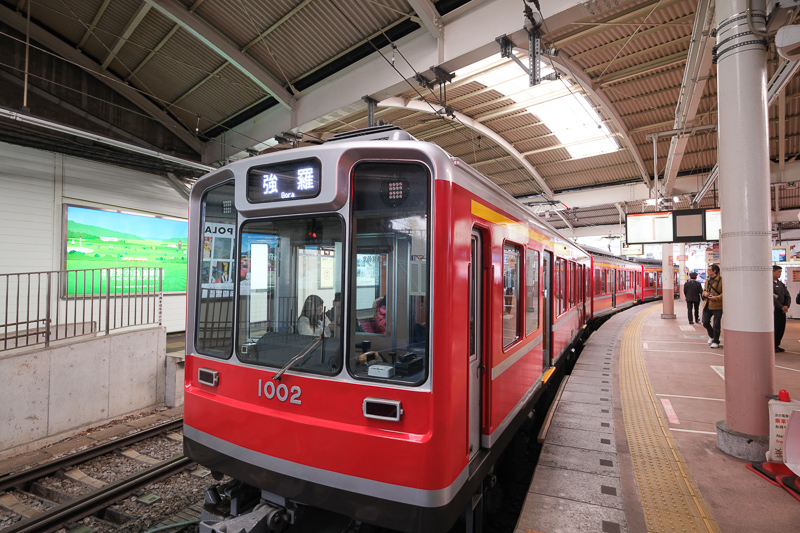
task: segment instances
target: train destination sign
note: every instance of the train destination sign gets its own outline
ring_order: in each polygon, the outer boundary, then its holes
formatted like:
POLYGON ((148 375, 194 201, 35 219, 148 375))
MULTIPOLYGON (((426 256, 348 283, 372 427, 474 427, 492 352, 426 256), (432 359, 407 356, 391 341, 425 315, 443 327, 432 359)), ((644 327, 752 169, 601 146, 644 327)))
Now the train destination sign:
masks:
POLYGON ((316 197, 320 193, 321 179, 321 163, 317 158, 312 158, 269 165, 256 166, 249 169, 247 176, 247 195, 249 202, 260 203, 291 200, 316 197))

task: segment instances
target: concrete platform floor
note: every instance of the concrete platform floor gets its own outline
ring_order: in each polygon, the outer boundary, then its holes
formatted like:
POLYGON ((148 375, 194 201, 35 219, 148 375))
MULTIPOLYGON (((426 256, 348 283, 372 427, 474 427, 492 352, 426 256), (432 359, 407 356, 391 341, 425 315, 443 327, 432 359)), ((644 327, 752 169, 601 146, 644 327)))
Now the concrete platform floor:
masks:
MULTIPOLYGON (((724 349, 710 349, 703 326, 688 324, 682 301, 676 303, 677 319, 661 319, 661 303, 639 306, 616 315, 592 336, 567 383, 545 443, 516 533, 683 531, 721 531, 725 533, 800 531, 800 501, 746 469, 746 462, 731 457, 716 449, 716 422, 724 419, 724 349), (658 427, 641 429, 647 402, 658 427), (638 391, 647 393, 651 401, 624 405, 638 391), (628 352, 635 352, 639 367, 629 364, 628 352), (641 371, 640 381, 628 375, 641 371), (639 336, 631 336, 635 327, 639 336)), ((787 389, 793 398, 800 399, 800 320, 790 320, 782 345, 788 351, 776 354, 776 390, 787 389)))

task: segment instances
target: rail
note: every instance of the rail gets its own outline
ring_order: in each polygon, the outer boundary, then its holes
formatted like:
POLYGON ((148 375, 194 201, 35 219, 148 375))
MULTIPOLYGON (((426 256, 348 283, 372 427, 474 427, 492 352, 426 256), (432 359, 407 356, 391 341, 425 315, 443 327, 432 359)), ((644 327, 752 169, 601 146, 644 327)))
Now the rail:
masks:
POLYGON ((163 297, 162 287, 163 273, 161 268, 127 267, 0 274, 0 352, 28 346, 43 345, 48 348, 51 342, 88 335, 107 334, 113 330, 152 324, 161 324, 163 297))

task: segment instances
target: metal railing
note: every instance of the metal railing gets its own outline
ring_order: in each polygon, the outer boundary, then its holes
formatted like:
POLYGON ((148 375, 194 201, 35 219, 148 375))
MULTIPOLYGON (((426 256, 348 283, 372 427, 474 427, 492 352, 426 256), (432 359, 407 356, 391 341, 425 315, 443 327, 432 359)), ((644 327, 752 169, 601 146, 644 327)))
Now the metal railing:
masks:
POLYGON ((93 334, 107 334, 113 330, 151 324, 161 324, 163 299, 162 287, 163 273, 162 268, 127 267, 60 271, 0 274, 0 351, 42 344, 46 347, 53 341, 93 334))

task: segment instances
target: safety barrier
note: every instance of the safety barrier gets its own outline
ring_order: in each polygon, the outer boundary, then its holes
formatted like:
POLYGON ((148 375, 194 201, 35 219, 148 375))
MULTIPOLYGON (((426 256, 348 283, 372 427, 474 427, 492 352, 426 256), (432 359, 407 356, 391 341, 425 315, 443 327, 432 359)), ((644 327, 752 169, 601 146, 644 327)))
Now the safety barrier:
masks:
POLYGON ((152 324, 161 324, 163 297, 162 288, 163 272, 162 268, 127 267, 60 271, 0 274, 0 351, 42 344, 47 347, 54 341, 87 335, 106 334, 113 330, 152 324))

